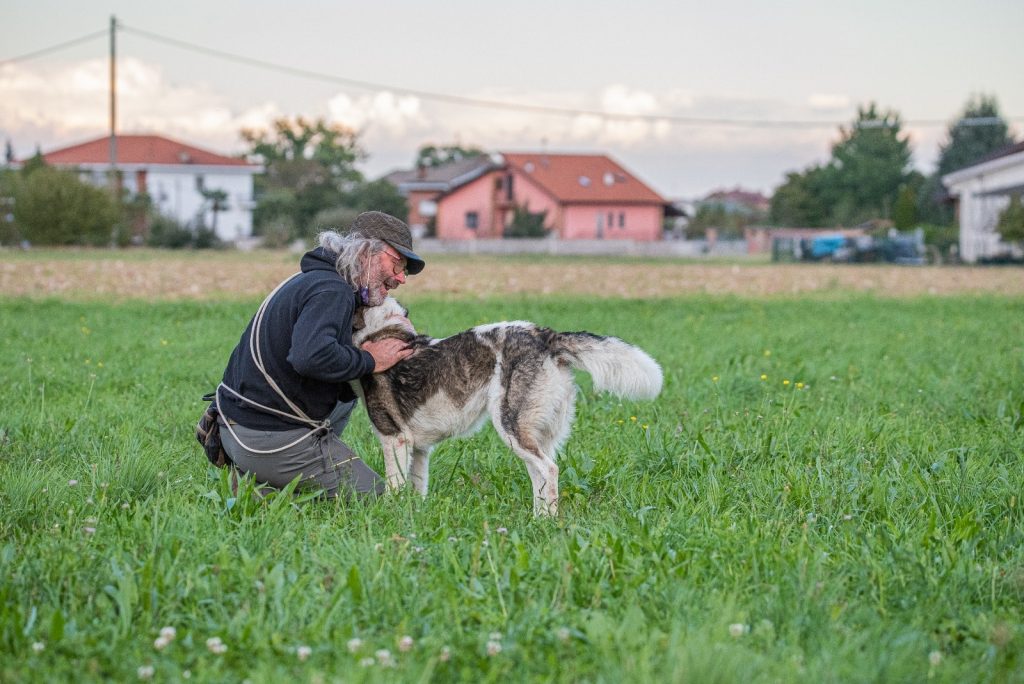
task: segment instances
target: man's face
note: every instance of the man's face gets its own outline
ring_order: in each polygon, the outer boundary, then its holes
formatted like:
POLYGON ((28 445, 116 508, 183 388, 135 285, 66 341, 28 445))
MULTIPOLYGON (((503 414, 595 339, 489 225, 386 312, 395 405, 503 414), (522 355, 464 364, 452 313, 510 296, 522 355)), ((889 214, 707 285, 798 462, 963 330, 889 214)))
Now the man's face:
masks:
POLYGON ((405 283, 406 277, 406 260, 402 257, 391 247, 387 246, 383 251, 370 257, 370 262, 368 270, 367 299, 366 303, 370 306, 379 306, 385 299, 390 291, 405 283))

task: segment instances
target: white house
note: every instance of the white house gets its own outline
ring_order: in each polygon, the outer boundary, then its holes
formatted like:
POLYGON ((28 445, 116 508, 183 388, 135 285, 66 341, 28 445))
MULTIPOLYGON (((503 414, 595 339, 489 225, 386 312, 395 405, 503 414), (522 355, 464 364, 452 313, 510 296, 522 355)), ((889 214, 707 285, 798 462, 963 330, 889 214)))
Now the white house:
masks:
MULTIPOLYGON (((253 176, 263 171, 263 167, 238 158, 229 157, 157 135, 118 135, 116 139, 117 165, 123 187, 131 193, 148 193, 158 211, 184 225, 213 227, 215 222, 217 237, 227 242, 235 242, 252 236, 253 176), (227 196, 227 202, 214 219, 211 202, 202 195, 203 191, 223 190, 227 196)), ((97 185, 107 185, 110 168, 110 137, 103 137, 88 142, 51 151, 42 156, 49 166, 77 169, 82 179, 97 185)))
POLYGON ((1010 252, 1010 246, 1000 242, 999 236, 995 229, 1000 214, 1008 204, 1011 194, 1024 193, 1024 141, 1004 149, 973 165, 943 176, 942 180, 951 196, 958 200, 959 234, 960 257, 965 261, 973 263, 979 259, 1010 252))

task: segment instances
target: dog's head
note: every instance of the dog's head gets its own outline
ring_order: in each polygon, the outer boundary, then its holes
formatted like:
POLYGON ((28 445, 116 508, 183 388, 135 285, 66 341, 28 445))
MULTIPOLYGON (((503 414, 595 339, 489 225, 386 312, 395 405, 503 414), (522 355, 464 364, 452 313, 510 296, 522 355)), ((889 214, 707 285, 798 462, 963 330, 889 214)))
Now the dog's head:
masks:
POLYGON ((415 329, 408 317, 408 310, 392 297, 387 297, 381 305, 372 307, 368 306, 360 307, 355 315, 356 328, 353 333, 353 343, 358 346, 372 335, 391 326, 415 334, 415 329), (360 319, 362 327, 359 329, 360 319))

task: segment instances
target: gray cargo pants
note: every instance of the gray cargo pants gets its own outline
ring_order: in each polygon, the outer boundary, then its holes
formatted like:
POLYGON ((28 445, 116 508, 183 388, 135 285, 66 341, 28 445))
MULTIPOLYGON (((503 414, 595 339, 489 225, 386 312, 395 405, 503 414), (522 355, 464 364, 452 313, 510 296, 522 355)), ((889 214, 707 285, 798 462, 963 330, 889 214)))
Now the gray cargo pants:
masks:
POLYGON ((220 432, 224 450, 242 474, 252 474, 258 482, 281 488, 300 476, 299 491, 314 488, 323 489, 327 497, 383 494, 386 488, 385 481, 364 463, 339 437, 347 425, 356 401, 346 403, 338 403, 329 417, 331 428, 326 433, 310 435, 287 449, 271 454, 258 454, 246 448, 263 451, 273 450, 285 445, 310 432, 309 428, 280 431, 253 430, 232 421, 231 426, 242 443, 237 440, 225 426, 225 416, 219 414, 220 432))

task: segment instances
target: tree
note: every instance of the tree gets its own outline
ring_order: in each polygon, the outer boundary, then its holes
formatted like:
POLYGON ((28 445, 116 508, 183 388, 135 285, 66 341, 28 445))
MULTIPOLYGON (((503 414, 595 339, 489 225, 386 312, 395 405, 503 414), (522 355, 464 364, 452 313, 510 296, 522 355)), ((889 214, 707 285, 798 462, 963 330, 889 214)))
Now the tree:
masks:
POLYGON ((545 226, 547 211, 532 213, 526 206, 516 206, 513 211, 513 218, 504 230, 504 237, 511 238, 537 238, 544 237, 548 230, 545 226))
POLYGON ((937 173, 942 176, 970 165, 991 153, 1013 144, 1013 139, 1009 135, 1007 123, 1000 114, 997 99, 993 96, 981 95, 972 96, 966 104, 962 114, 947 130, 947 141, 940 145, 937 173))
POLYGON ((365 152, 358 146, 358 134, 353 130, 340 125, 326 123, 323 119, 312 121, 299 117, 293 120, 285 118, 276 120, 271 131, 246 129, 240 135, 250 145, 249 157, 265 166, 266 173, 256 178, 257 207, 253 213, 258 228, 280 216, 287 216, 298 232, 303 234, 311 228, 310 222, 318 211, 343 204, 346 194, 363 181, 363 176, 355 167, 355 163, 366 158, 365 152))
POLYGON ((785 183, 776 190, 772 199, 771 220, 777 224, 800 225, 809 227, 855 225, 874 219, 890 217, 900 187, 911 182, 915 177, 910 170, 911 153, 908 139, 902 135, 899 115, 891 110, 882 112, 872 103, 866 108, 858 108, 857 118, 850 127, 840 127, 840 140, 833 145, 831 159, 826 165, 813 167, 802 173, 789 173, 785 183))
POLYGON ((947 140, 940 145, 936 171, 928 177, 919 195, 918 214, 925 222, 941 225, 952 225, 954 221, 953 207, 941 179, 944 175, 973 164, 993 152, 1013 144, 1006 121, 1001 116, 996 98, 981 94, 970 97, 959 117, 947 128, 947 140))
POLYGON ((375 181, 362 184, 354 188, 349 194, 346 200, 347 205, 362 212, 372 210, 381 211, 406 221, 408 214, 408 205, 406 200, 392 183, 384 179, 379 179, 375 181))
POLYGON ((1011 196, 1009 205, 1001 212, 997 223, 996 230, 1003 241, 1011 244, 1016 243, 1024 243, 1024 205, 1021 200, 1021 194, 1015 194, 1011 196))
POLYGON ((215 236, 218 220, 218 214, 228 209, 228 193, 221 189, 201 189, 200 192, 204 198, 212 215, 210 229, 215 236))
POLYGON ((823 172, 822 167, 814 167, 803 173, 791 172, 787 174, 785 183, 775 190, 772 197, 769 218, 773 225, 795 227, 819 227, 827 224, 829 213, 828 207, 824 203, 820 186, 823 172))
POLYGON ((474 146, 466 147, 457 144, 444 146, 426 145, 421 147, 418 151, 415 163, 416 167, 423 167, 432 168, 463 159, 480 156, 484 154, 483 150, 474 146))
POLYGON ((900 188, 893 211, 893 219, 894 227, 901 230, 912 228, 916 225, 917 221, 916 205, 917 205, 916 195, 913 189, 910 185, 904 185, 900 188))
POLYGON ((23 238, 38 244, 61 245, 105 245, 110 243, 115 228, 121 216, 119 204, 107 190, 94 187, 78 180, 74 173, 44 166, 34 168, 26 174, 25 169, 15 191, 14 220, 23 238))
POLYGON ((911 162, 911 150, 906 136, 901 137, 901 122, 897 112, 890 110, 881 113, 873 102, 866 108, 858 108, 857 119, 850 128, 841 128, 841 139, 832 147, 832 158, 829 164, 830 182, 834 183, 837 200, 832 209, 832 222, 843 225, 852 225, 876 218, 889 218, 900 186, 907 181, 911 162))

